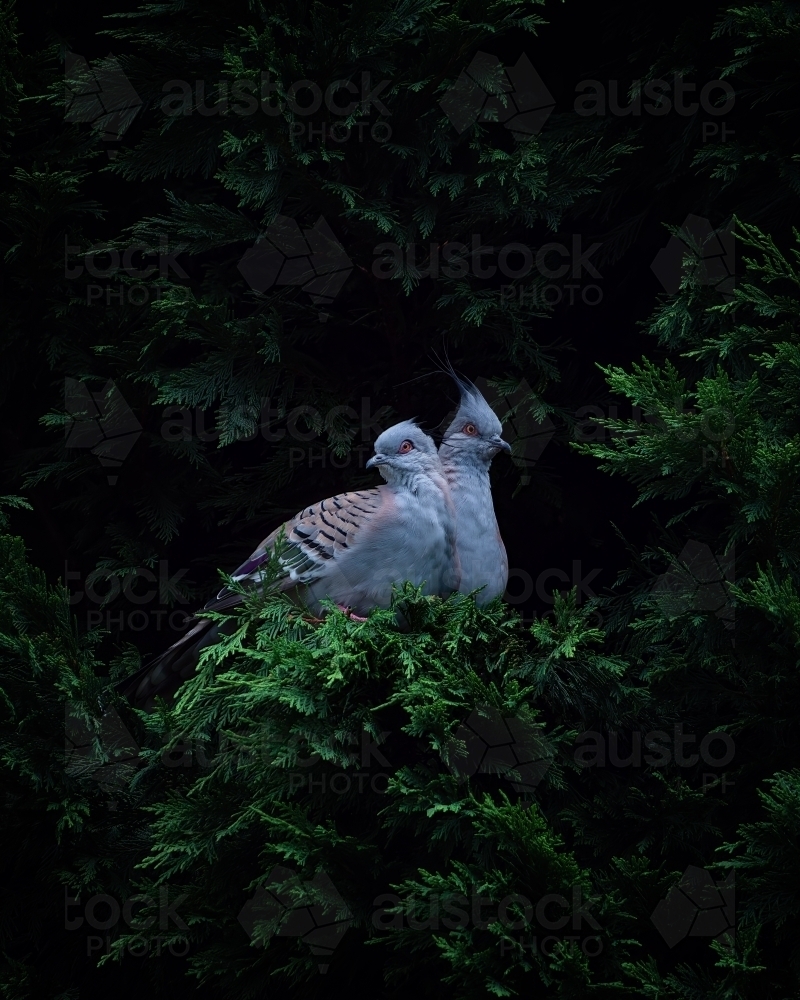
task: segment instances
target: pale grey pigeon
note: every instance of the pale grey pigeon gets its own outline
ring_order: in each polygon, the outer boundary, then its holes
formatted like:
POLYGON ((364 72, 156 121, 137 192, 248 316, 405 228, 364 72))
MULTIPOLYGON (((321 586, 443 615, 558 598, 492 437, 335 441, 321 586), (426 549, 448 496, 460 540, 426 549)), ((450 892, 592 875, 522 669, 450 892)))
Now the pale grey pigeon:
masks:
POLYGON ((508 579, 508 562, 505 548, 495 516, 489 473, 492 460, 501 451, 511 452, 511 447, 502 437, 502 424, 477 387, 457 375, 450 367, 449 372, 458 385, 461 396, 460 405, 454 419, 445 432, 439 452, 455 508, 457 523, 457 544, 461 570, 460 592, 468 593, 482 587, 475 599, 482 606, 505 592, 508 579))
MULTIPOLYGON (((289 592, 315 615, 323 613, 322 601, 327 598, 359 618, 373 608, 388 608, 394 584, 410 581, 429 595, 445 596, 458 590, 459 582, 455 513, 435 443, 412 421, 404 421, 383 432, 375 442, 375 453, 366 467, 377 467, 388 485, 336 495, 304 509, 262 541, 249 558, 232 575, 233 580, 258 586, 265 568, 274 552, 282 570, 275 584, 278 590, 289 592)), ((191 630, 153 662, 117 686, 138 705, 150 709, 157 695, 168 696, 194 671, 202 648, 217 640, 217 627, 207 619, 195 619, 191 630)), ((242 596, 225 587, 203 610, 221 611, 240 602, 242 596)))

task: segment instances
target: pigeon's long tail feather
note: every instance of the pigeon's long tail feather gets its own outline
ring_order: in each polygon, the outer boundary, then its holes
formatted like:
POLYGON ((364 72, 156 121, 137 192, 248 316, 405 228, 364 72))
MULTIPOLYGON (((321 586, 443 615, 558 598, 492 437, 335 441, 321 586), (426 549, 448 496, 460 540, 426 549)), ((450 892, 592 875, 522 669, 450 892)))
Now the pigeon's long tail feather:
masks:
POLYGON ((116 685, 117 691, 128 699, 137 707, 152 711, 156 697, 171 698, 183 682, 195 672, 201 649, 217 641, 218 629, 217 624, 207 619, 197 619, 191 629, 174 644, 135 674, 116 685))
MULTIPOLYGON (((171 698, 182 682, 192 676, 198 663, 201 649, 217 641, 219 634, 219 625, 206 618, 193 617, 189 622, 191 626, 187 633, 166 650, 132 676, 116 684, 116 690, 136 706, 150 712, 155 707, 155 697, 171 698)), ((224 587, 217 595, 206 603, 203 610, 220 611, 226 610, 240 603, 243 596, 224 587)))

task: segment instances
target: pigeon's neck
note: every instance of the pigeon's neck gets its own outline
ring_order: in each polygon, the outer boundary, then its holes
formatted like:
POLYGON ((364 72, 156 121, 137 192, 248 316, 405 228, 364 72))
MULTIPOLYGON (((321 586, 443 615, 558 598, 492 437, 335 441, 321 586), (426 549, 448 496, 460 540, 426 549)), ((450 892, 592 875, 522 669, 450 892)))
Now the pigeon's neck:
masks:
POLYGON ((473 466, 456 470, 446 470, 446 478, 451 491, 465 492, 477 497, 491 496, 491 487, 489 471, 488 467, 477 467, 473 466))
POLYGON ((488 523, 495 524, 489 469, 489 465, 483 462, 466 462, 462 461, 443 462, 444 472, 457 515, 461 518, 471 519, 483 529, 490 527, 488 523))
POLYGON ((420 498, 435 497, 446 491, 446 481, 439 470, 402 470, 390 469, 385 476, 390 487, 395 490, 412 493, 420 498))
POLYGON ((443 445, 440 453, 443 469, 450 489, 467 489, 481 493, 491 493, 490 478, 489 474, 490 462, 483 461, 473 455, 460 454, 453 450, 448 449, 443 445))

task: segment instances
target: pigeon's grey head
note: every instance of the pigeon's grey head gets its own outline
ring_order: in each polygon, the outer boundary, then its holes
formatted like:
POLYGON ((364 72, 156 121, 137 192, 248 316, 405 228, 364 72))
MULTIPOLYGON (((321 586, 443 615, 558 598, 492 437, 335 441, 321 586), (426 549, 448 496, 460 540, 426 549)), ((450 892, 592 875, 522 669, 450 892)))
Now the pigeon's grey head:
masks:
POLYGON ((367 468, 377 467, 387 481, 393 481, 440 470, 440 462, 434 441, 411 419, 392 426, 382 433, 375 442, 375 454, 366 464, 367 468))
POLYGON ((475 385, 451 372, 452 376, 458 384, 461 395, 461 402, 455 417, 445 432, 440 452, 443 458, 457 455, 462 462, 469 461, 482 465, 488 465, 499 451, 511 452, 511 447, 502 437, 502 423, 475 385))

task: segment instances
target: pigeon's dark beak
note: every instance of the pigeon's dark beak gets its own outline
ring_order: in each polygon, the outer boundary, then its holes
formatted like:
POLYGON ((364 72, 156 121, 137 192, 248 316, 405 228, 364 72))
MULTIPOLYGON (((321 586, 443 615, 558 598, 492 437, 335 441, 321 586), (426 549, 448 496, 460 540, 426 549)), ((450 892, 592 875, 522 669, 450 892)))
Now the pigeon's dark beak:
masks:
POLYGON ((376 454, 371 458, 367 461, 366 466, 367 469, 375 467, 386 463, 387 460, 385 455, 380 454, 376 454))
POLYGON ((509 454, 511 454, 512 450, 511 446, 508 442, 504 440, 498 435, 492 438, 492 444, 500 450, 504 451, 509 454))

